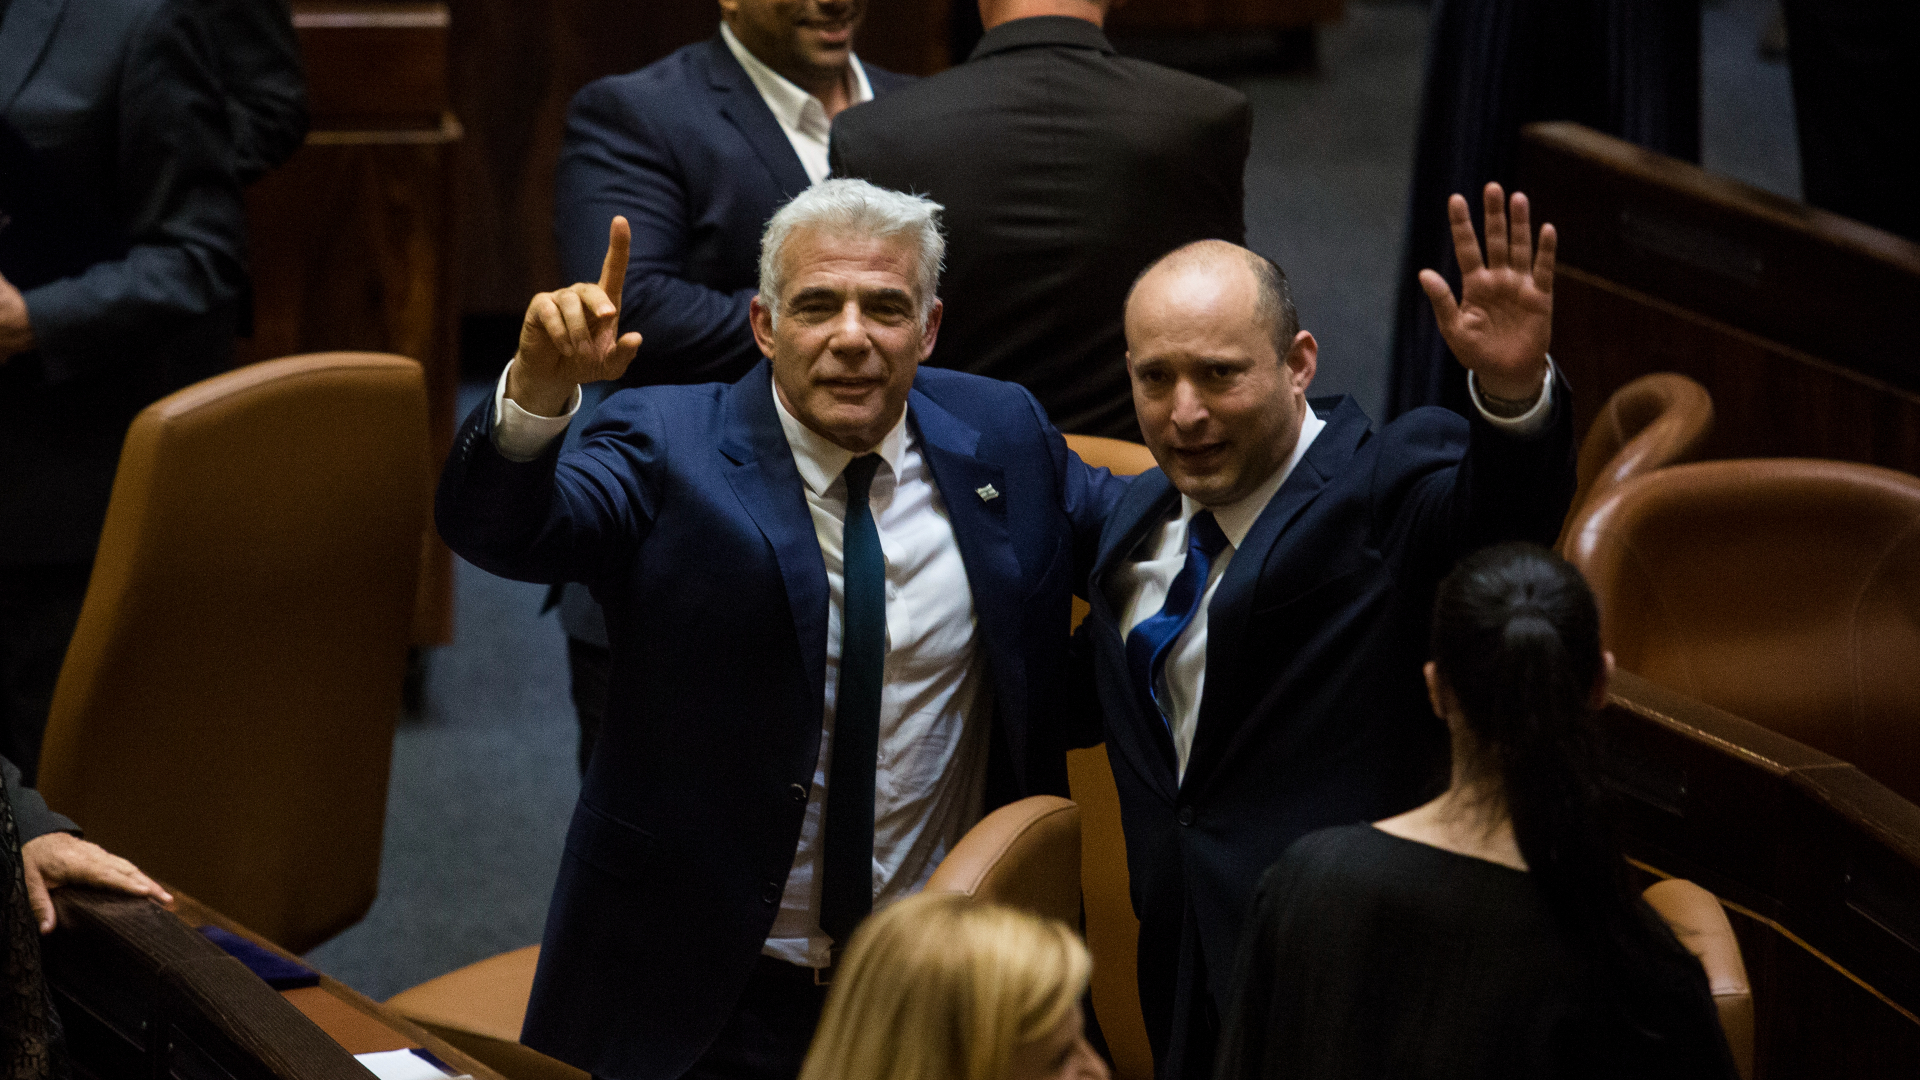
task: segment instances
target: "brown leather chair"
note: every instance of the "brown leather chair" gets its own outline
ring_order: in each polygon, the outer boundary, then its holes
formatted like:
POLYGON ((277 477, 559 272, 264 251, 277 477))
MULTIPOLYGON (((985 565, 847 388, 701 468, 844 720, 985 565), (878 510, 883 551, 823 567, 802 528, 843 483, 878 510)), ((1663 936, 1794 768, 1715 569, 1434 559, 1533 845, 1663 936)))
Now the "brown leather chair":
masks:
MULTIPOLYGON (((957 892, 1024 909, 1074 925, 1080 920, 1079 813, 1073 801, 1053 796, 1032 796, 1000 808, 983 818, 955 846, 928 881, 927 890, 957 892)), ((584 1080, 587 1074, 518 1043, 540 948, 535 944, 464 967, 398 994, 386 1004, 513 1080, 584 1080)))
POLYGON ((1600 603, 1604 636, 1622 668, 1849 762, 1911 801, 1920 802, 1920 637, 1920 479, 1888 469, 1802 458, 1706 461, 1659 470, 1627 482, 1602 499, 1571 539, 1567 557, 1586 574, 1600 603))
POLYGON ((925 887, 928 892, 961 892, 985 901, 1021 908, 1077 927, 1081 913, 1080 849, 1081 837, 1079 809, 1073 802, 1056 796, 1038 795, 1025 798, 995 810, 970 829, 936 869, 925 887))
POLYGON ((1656 883, 1643 892, 1644 898, 1672 928, 1680 942, 1702 962, 1734 1061, 1742 1077, 1751 1080, 1754 1063, 1754 1008, 1751 989, 1738 941, 1720 903, 1710 892, 1690 882, 1674 878, 1656 883))
MULTIPOLYGON (((1093 1004, 1113 1058, 1115 1080, 1153 1080, 1153 1060, 1141 1010, 1136 979, 1138 923, 1131 905, 1129 876, 1117 791, 1104 745, 1068 752, 1069 786, 1081 813, 1082 883, 1086 941, 1094 957, 1093 1004)), ((1066 444, 1090 465, 1108 468, 1117 475, 1135 475, 1157 466, 1150 450, 1142 444, 1096 436, 1066 435, 1066 444)), ((1073 599, 1072 625, 1077 626, 1088 610, 1084 600, 1073 599)))
POLYGON ((397 994, 386 1005, 466 1052, 511 1080, 589 1080, 588 1073, 518 1043, 541 946, 530 945, 456 970, 397 994))
POLYGON ((1143 444, 1107 437, 1069 434, 1064 436, 1067 446, 1091 466, 1107 468, 1116 475, 1125 476, 1136 475, 1157 466, 1150 450, 1143 444))
POLYGON ((303 952, 359 920, 376 895, 394 723, 398 712, 429 491, 426 396, 420 365, 403 357, 336 352, 249 365, 183 389, 144 409, 128 431, 87 596, 55 693, 38 781, 50 804, 84 824, 90 838, 294 952, 303 952))
POLYGON ((1568 538, 1576 530, 1584 508, 1594 505, 1616 486, 1637 475, 1699 458, 1711 433, 1714 415, 1712 399, 1703 386, 1688 377, 1674 373, 1652 373, 1631 381, 1611 395, 1587 432, 1580 449, 1577 465, 1577 488, 1566 519, 1559 546, 1564 550, 1568 538))

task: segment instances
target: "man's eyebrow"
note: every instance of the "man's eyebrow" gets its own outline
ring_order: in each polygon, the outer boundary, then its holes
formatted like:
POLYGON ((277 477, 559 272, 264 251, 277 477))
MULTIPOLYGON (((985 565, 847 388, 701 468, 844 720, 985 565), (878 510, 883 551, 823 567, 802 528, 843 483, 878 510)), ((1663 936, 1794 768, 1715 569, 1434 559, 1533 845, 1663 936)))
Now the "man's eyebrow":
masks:
POLYGON ((903 289, 891 287, 866 290, 862 293, 863 298, 876 300, 887 299, 897 299, 909 302, 913 299, 911 293, 903 289))
POLYGON ((809 300, 821 298, 831 298, 837 295, 835 290, 822 286, 814 286, 801 289, 787 299, 789 304, 794 304, 809 300))

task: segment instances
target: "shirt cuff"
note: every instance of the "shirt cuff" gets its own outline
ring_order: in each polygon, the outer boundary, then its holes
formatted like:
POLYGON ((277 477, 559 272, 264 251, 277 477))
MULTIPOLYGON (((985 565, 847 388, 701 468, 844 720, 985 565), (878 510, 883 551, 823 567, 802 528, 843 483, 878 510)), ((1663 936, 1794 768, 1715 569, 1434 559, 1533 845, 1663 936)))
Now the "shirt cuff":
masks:
POLYGON ((1471 400, 1482 417, 1494 427, 1511 435, 1522 437, 1534 435, 1545 429, 1552 415, 1555 378, 1555 366, 1549 354, 1543 385, 1537 402, 1523 414, 1511 417, 1502 417, 1491 412, 1483 399, 1474 372, 1468 371, 1468 387, 1471 400))
POLYGON ((546 417, 531 413, 506 397, 506 388, 514 361, 510 361, 498 380, 494 402, 494 423, 491 435, 496 450, 509 461, 523 463, 536 459, 557 439, 563 437, 582 401, 582 390, 576 385, 565 413, 557 417, 546 417))

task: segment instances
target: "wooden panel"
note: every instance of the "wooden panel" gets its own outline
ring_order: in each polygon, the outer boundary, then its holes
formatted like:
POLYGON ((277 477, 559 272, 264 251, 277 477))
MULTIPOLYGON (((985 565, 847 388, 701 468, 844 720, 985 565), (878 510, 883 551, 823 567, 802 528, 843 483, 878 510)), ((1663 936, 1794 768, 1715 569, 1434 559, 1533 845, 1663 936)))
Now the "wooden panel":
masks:
MULTIPOLYGON (((368 350, 395 353, 419 360, 426 371, 431 451, 436 466, 451 445, 458 378, 455 308, 453 177, 462 128, 447 110, 449 13, 445 5, 429 3, 299 3, 293 8, 312 96, 313 130, 293 159, 248 190, 249 243, 255 307, 255 335, 239 344, 241 363, 322 350, 368 350)), ((430 528, 424 540, 413 638, 417 644, 445 644, 452 636, 452 557, 430 528)))
POLYGON ((1716 420, 1706 457, 1814 457, 1863 462, 1920 474, 1920 395, 1848 369, 1564 264, 1556 281, 1554 357, 1578 392, 1574 397, 1576 430, 1584 432, 1612 392, 1639 376, 1656 371, 1678 372, 1699 381, 1713 396, 1716 420))
POLYGON ((1535 220, 1553 221, 1562 232, 1561 263, 1700 315, 1912 391, 1920 392, 1920 246, 1856 222, 1777 196, 1570 123, 1531 124, 1523 134, 1518 175, 1536 206, 1535 220))
POLYGON ((1131 0, 1111 13, 1107 26, 1117 34, 1138 34, 1222 31, 1256 31, 1289 29, 1336 21, 1342 17, 1345 0, 1131 0))
POLYGON ((364 1080, 368 1074, 350 1055, 375 1049, 422 1047, 478 1080, 504 1080, 497 1073, 410 1022, 323 975, 317 987, 278 993, 194 929, 216 925, 292 960, 296 958, 175 889, 174 913, 147 900, 69 886, 54 893, 62 928, 45 941, 46 968, 66 1025, 68 1046, 80 1077, 229 1077, 238 1080, 364 1080))
POLYGON ((1649 868, 1707 886, 1733 910, 1753 984, 1758 1021, 1756 1077, 1912 1077, 1920 1063, 1920 809, 1848 765, 1785 737, 1622 672, 1603 716, 1609 785, 1620 797, 1620 820, 1630 854, 1649 868))
POLYGON ((448 49, 449 11, 443 3, 298 3, 292 12, 306 71, 309 112, 316 130, 435 128, 449 108, 448 49))

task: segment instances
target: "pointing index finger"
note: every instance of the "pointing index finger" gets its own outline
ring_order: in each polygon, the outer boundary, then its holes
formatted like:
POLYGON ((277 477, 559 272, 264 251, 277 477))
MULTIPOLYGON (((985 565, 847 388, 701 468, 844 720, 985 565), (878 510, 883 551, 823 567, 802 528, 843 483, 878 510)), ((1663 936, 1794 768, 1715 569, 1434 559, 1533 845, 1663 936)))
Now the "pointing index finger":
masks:
POLYGON ((618 308, 623 294, 624 279, 628 265, 631 236, 629 223, 625 217, 616 215, 612 220, 609 231, 609 243, 599 284, 601 288, 618 308))

